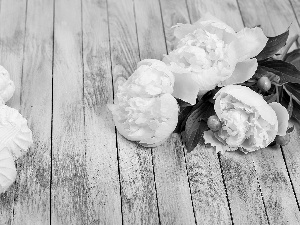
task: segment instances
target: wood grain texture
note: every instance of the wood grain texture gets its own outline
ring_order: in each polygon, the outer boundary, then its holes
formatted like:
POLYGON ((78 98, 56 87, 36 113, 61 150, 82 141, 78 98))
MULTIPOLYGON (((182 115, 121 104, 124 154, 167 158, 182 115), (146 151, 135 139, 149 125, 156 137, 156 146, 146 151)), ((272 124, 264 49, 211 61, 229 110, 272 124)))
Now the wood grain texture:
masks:
POLYGON ((28 153, 18 162, 18 185, 16 188, 15 199, 13 224, 20 224, 37 225, 50 223, 50 187, 51 165, 51 128, 52 106, 52 76, 53 30, 53 1, 32 0, 28 2, 26 20, 26 34, 25 41, 23 71, 21 97, 21 112, 28 120, 29 126, 32 130, 33 134, 34 144, 28 153))
MULTIPOLYGON (((117 134, 117 138, 119 154, 119 160, 121 187, 123 220, 124 224, 159 224, 157 203, 153 170, 151 149, 141 147, 136 144, 125 139, 121 135, 117 134)), ((133 73, 139 60, 139 51, 137 39, 135 19, 134 8, 133 1, 129 0, 108 0, 108 6, 109 24, 111 48, 112 68, 114 83, 121 77, 127 78, 133 73)))
POLYGON ((223 173, 226 185, 228 196, 229 201, 234 224, 268 224, 268 220, 261 195, 260 191, 260 187, 257 178, 257 173, 253 164, 251 154, 246 155, 241 152, 228 152, 223 155, 220 155, 220 159, 223 173))
MULTIPOLYGON (((26 0, 21 0, 17 1, 12 4, 10 0, 2 0, 0 3, 0 49, 0 65, 4 66, 9 72, 12 79, 17 87, 13 97, 8 103, 8 105, 17 109, 20 110, 21 106, 20 101, 21 95, 21 84, 22 74, 23 56, 24 44, 25 28, 26 6, 26 0)), ((19 177, 16 182, 10 187, 6 193, 0 194, 0 224, 11 224, 13 217, 13 207, 15 191, 14 189, 18 187, 19 177)))
POLYGON ((53 116, 52 179, 51 194, 52 224, 87 224, 88 210, 88 177, 85 145, 84 138, 84 117, 83 94, 82 40, 81 17, 81 0, 55 0, 54 46, 53 90, 53 116))
POLYGON ((197 224, 232 224, 230 212, 226 196, 226 191, 224 185, 218 157, 213 148, 208 148, 197 146, 192 152, 187 154, 187 161, 188 175, 190 184, 193 203, 196 219, 197 224))
POLYGON ((289 0, 291 5, 291 7, 296 17, 298 24, 299 26, 300 24, 300 2, 296 0, 289 0))
POLYGON ((288 169, 289 175, 292 182, 295 194, 297 198, 298 207, 299 207, 300 191, 300 152, 299 148, 300 144, 300 125, 294 121, 292 121, 295 129, 291 135, 291 139, 290 143, 286 146, 283 147, 283 154, 285 158, 285 162, 288 169))
POLYGON ((88 224, 122 224, 121 202, 119 178, 115 128, 109 111, 106 105, 108 103, 112 103, 113 97, 112 79, 111 70, 108 21, 106 0, 89 0, 82 2, 83 38, 84 81, 85 119, 86 142, 87 146, 86 155, 89 191, 88 212, 88 224))
MULTIPOLYGON (((282 153, 278 147, 276 148, 267 148, 260 151, 253 155, 255 166, 259 176, 259 179, 268 217, 271 224, 298 224, 300 216, 298 207, 291 182, 282 153)), ((251 1, 251 6, 249 1, 239 1, 240 8, 242 13, 242 16, 245 17, 245 26, 250 27, 254 26, 258 23, 267 28, 268 35, 277 35, 285 31, 288 26, 294 21, 290 29, 290 37, 295 35, 295 34, 300 31, 294 16, 292 10, 288 1, 262 1, 257 0, 255 1, 251 1), (255 14, 250 14, 255 11, 246 10, 249 8, 257 8, 255 14), (280 8, 280 13, 277 12, 280 8), (271 24, 271 29, 268 25, 271 24)), ((286 158, 287 165, 294 163, 289 158, 286 158)), ((298 137, 294 137, 295 140, 298 137)))
MULTIPOLYGON (((237 152, 225 153, 224 155, 220 155, 220 161, 229 200, 232 217, 234 224, 266 224, 268 223, 266 214, 257 179, 257 175, 253 164, 251 158, 237 152)), ((216 0, 212 1, 204 1, 201 0, 197 1, 188 1, 188 6, 192 22, 196 21, 204 14, 208 12, 220 19, 237 31, 241 30, 243 28, 243 24, 237 3, 233 0, 220 1, 216 0)))
MULTIPOLYGON (((184 149, 182 148, 180 138, 175 134, 167 140, 168 141, 161 146, 153 149, 153 162, 155 174, 155 179, 157 194, 160 222, 163 224, 195 224, 195 220, 193 210, 187 174, 184 153, 184 149)), ((150 58, 161 59, 164 53, 166 55, 166 46, 162 16, 168 16, 163 13, 161 14, 160 2, 157 0, 153 1, 141 0, 135 0, 135 6, 137 29, 141 59, 150 58)), ((166 7, 171 7, 171 5, 166 5, 166 7)))
POLYGON ((189 23, 189 19, 186 1, 184 0, 160 0, 161 6, 162 17, 164 26, 165 35, 167 46, 167 48, 168 52, 169 52, 174 49, 175 45, 175 41, 174 30, 173 26, 179 23, 184 23, 182 24, 189 23))

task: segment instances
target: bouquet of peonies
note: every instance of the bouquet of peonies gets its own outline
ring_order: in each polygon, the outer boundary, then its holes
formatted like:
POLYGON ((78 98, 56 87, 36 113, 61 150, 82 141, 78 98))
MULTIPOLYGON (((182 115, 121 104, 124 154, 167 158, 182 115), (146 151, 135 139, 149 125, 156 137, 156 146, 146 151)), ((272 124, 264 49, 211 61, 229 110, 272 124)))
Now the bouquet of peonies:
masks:
POLYGON ((8 71, 4 67, 0 66, 0 193, 6 191, 9 186, 13 183, 16 178, 17 173, 15 165, 15 160, 23 155, 27 150, 32 143, 32 135, 31 130, 27 127, 27 122, 18 111, 4 104, 12 97, 15 90, 15 87, 13 82, 10 78, 8 71))
POLYGON ((240 150, 246 153, 267 147, 271 144, 287 144, 289 135, 293 128, 288 128, 288 122, 291 116, 300 122, 300 66, 300 52, 299 48, 287 54, 288 50, 295 38, 287 46, 282 54, 276 54, 286 43, 289 34, 288 30, 279 36, 267 38, 260 27, 246 28, 236 32, 226 24, 206 13, 200 20, 193 24, 179 24, 175 26, 174 33, 177 40, 176 48, 164 57, 162 61, 151 59, 145 59, 138 63, 137 69, 128 80, 120 79, 115 83, 116 93, 114 103, 108 106, 112 113, 115 124, 119 133, 129 140, 137 142, 145 147, 153 147, 162 143, 173 132, 179 133, 188 151, 192 150, 199 144, 209 144, 215 147, 217 152, 240 150))

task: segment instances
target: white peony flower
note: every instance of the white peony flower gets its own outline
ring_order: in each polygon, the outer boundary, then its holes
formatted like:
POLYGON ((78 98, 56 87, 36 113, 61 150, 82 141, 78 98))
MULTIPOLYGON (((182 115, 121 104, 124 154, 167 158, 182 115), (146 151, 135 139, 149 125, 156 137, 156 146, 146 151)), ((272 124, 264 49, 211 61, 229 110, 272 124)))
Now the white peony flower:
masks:
POLYGON ((174 130, 177 124, 178 118, 178 107, 176 99, 171 94, 173 90, 174 79, 173 74, 169 71, 167 67, 162 61, 148 59, 140 62, 137 69, 127 81, 119 85, 115 99, 115 103, 112 105, 107 105, 112 112, 114 121, 119 133, 129 140, 138 142, 147 147, 153 147, 162 143, 174 130))
POLYGON ((28 128, 26 119, 16 110, 5 105, 1 105, 0 108, 0 148, 7 147, 15 158, 18 158, 24 154, 28 149, 33 142, 32 137, 32 131, 28 128))
POLYGON ((280 103, 267 103, 262 96, 247 87, 238 85, 228 85, 217 92, 214 98, 216 98, 214 108, 216 113, 222 124, 222 128, 216 132, 208 131, 204 132, 204 138, 206 142, 216 147, 217 152, 234 151, 241 147, 243 152, 251 152, 266 147, 275 139, 276 135, 285 135, 288 125, 288 118, 289 118, 287 110, 280 103))
POLYGON ((197 95, 202 95, 218 86, 241 83, 247 80, 253 76, 257 68, 257 61, 254 57, 263 49, 266 44, 268 39, 260 28, 245 28, 237 33, 230 27, 209 14, 207 14, 194 24, 178 24, 173 32, 178 41, 177 48, 164 57, 163 61, 170 66, 175 78, 173 97, 174 96, 195 105, 197 95))
POLYGON ((140 61, 137 66, 137 70, 129 77, 127 82, 124 83, 124 85, 120 86, 120 92, 125 92, 128 96, 137 97, 135 96, 144 97, 152 97, 157 96, 161 94, 170 93, 170 95, 173 91, 174 81, 174 75, 170 71, 165 63, 161 61, 153 59, 145 59, 140 61))
POLYGON ((7 148, 0 148, 0 194, 6 191, 11 184, 15 181, 17 173, 13 157, 10 152, 7 148))

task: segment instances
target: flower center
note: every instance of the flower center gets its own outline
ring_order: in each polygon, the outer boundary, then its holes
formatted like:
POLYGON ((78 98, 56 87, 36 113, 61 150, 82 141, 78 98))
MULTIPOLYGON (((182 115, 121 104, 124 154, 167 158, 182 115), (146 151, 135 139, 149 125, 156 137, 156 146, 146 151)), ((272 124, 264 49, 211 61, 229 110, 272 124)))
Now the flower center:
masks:
POLYGON ((223 68, 224 67, 230 67, 226 60, 226 56, 225 51, 226 53, 227 46, 216 34, 212 34, 208 32, 201 29, 197 29, 192 33, 187 34, 179 43, 178 47, 184 48, 184 51, 192 54, 185 54, 183 55, 186 61, 185 64, 196 65, 202 69, 207 69, 211 67, 223 68))

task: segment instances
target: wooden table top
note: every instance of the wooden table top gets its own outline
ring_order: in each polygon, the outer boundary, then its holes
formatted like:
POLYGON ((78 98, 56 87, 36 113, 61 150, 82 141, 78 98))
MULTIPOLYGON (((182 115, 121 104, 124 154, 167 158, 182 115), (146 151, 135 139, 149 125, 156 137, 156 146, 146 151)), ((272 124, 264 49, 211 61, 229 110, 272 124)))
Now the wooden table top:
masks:
POLYGON ((105 104, 113 102, 113 81, 121 76, 128 78, 136 68, 137 62, 145 58, 160 58, 173 49, 174 37, 171 27, 176 24, 195 22, 207 11, 224 21, 238 31, 244 26, 252 27, 260 24, 267 36, 275 36, 290 28, 290 35, 300 34, 300 1, 294 0, 127 0, 1 0, 0 21, 0 62, 10 73, 17 87, 16 92, 9 105, 20 110, 28 120, 34 135, 34 145, 26 156, 17 161, 18 178, 6 193, 0 195, 0 225, 39 225, 49 224, 58 225, 105 224, 109 225, 130 224, 168 224, 173 225, 206 224, 210 225, 219 224, 300 224, 299 202, 300 198, 300 127, 294 131, 292 141, 285 147, 267 148, 248 155, 237 152, 218 154, 211 148, 198 147, 190 154, 183 148, 178 136, 174 135, 162 146, 155 148, 144 148, 126 140, 116 132, 111 115, 105 104))

